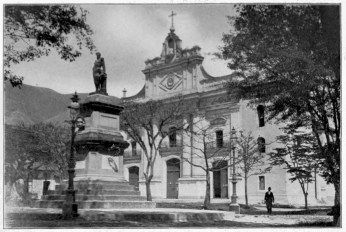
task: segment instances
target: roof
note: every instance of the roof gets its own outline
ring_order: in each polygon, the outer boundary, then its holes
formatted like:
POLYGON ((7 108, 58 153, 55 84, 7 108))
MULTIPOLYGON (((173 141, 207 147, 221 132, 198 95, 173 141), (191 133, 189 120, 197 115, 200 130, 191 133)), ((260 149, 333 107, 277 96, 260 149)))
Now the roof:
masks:
POLYGON ((234 72, 230 74, 224 76, 216 77, 209 75, 204 68, 202 64, 201 69, 202 73, 204 77, 206 77, 207 78, 200 81, 201 84, 208 83, 218 82, 224 80, 229 80, 234 78, 238 76, 239 76, 239 74, 238 72, 234 72))
POLYGON ((136 94, 132 96, 128 97, 125 97, 121 99, 123 100, 132 100, 140 98, 145 98, 145 84, 142 89, 136 94))

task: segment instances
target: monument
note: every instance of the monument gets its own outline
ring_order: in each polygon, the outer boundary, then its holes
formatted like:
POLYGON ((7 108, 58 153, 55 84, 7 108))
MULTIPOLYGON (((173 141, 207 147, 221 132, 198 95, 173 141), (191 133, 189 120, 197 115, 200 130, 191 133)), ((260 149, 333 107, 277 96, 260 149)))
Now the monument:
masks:
MULTIPOLYGON (((105 62, 100 53, 97 53, 97 59, 93 68, 93 74, 96 92, 90 93, 88 97, 80 104, 80 112, 79 116, 85 123, 83 130, 78 132, 75 138, 76 161, 74 182, 75 196, 75 201, 78 205, 78 209, 99 208, 155 208, 156 202, 147 202, 145 196, 140 196, 140 192, 138 191, 125 180, 123 170, 123 156, 124 150, 130 145, 123 138, 120 132, 119 123, 119 114, 123 109, 119 98, 112 96, 108 96, 106 87, 107 75, 105 72, 105 62)), ((39 200, 34 201, 32 206, 42 208, 61 208, 65 200, 65 194, 67 187, 67 181, 56 186, 56 190, 51 190, 39 200)))
POLYGON ((97 58, 94 64, 93 70, 93 74, 94 82, 96 90, 95 93, 99 93, 101 94, 108 95, 107 93, 106 86, 107 78, 105 62, 103 57, 101 57, 101 53, 97 52, 96 55, 97 58))

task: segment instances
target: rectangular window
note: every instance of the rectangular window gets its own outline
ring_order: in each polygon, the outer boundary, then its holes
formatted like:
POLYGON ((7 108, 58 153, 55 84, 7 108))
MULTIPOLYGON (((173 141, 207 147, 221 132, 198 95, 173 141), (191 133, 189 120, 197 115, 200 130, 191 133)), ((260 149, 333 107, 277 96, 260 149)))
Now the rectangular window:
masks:
POLYGON ((218 148, 222 148, 223 146, 223 131, 219 130, 220 131, 216 131, 216 147, 218 148))
POLYGON ((259 176, 259 190, 265 190, 265 176, 259 176))

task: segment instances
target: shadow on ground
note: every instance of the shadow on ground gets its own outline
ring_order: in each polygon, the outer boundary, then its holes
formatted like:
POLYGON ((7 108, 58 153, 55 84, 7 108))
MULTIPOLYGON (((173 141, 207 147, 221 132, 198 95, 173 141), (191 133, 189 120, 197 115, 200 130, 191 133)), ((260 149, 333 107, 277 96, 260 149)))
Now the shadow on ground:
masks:
POLYGON ((12 213, 8 213, 5 218, 6 223, 5 228, 70 228, 86 227, 103 228, 125 228, 143 227, 150 228, 158 227, 173 228, 182 228, 186 227, 203 228, 218 228, 222 227, 243 228, 259 228, 280 227, 284 228, 291 227, 332 227, 331 223, 322 222, 306 223, 300 223, 296 225, 273 224, 263 223, 245 222, 227 221, 203 222, 154 222, 146 221, 148 222, 120 221, 113 221, 109 220, 105 221, 96 221, 86 220, 82 218, 76 218, 73 220, 63 220, 61 214, 32 214, 12 213))

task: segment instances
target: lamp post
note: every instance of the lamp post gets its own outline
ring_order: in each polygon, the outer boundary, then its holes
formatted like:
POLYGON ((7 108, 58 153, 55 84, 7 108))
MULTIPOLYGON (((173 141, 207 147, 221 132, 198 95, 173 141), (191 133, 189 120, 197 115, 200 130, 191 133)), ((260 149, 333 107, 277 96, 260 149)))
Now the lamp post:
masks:
MULTIPOLYGON (((241 213, 240 212, 240 207, 237 203, 236 186, 237 182, 235 170, 235 141, 233 144, 232 141, 234 141, 237 139, 236 135, 236 131, 233 126, 231 133, 231 138, 230 136, 231 144, 231 148, 233 152, 233 156, 232 173, 232 190, 231 203, 229 207, 229 210, 234 212, 237 214, 241 213)), ((231 154, 230 155, 231 157, 231 154)))
POLYGON ((66 191, 66 201, 63 205, 63 217, 67 219, 70 219, 78 215, 78 206, 75 202, 75 194, 74 185, 73 181, 75 172, 74 143, 75 138, 76 134, 76 130, 77 118, 79 114, 80 107, 78 102, 79 98, 76 92, 75 93, 70 99, 72 100, 71 104, 68 108, 70 109, 70 114, 71 120, 69 121, 71 124, 71 139, 70 156, 68 162, 68 173, 69 177, 68 182, 68 188, 66 191))

